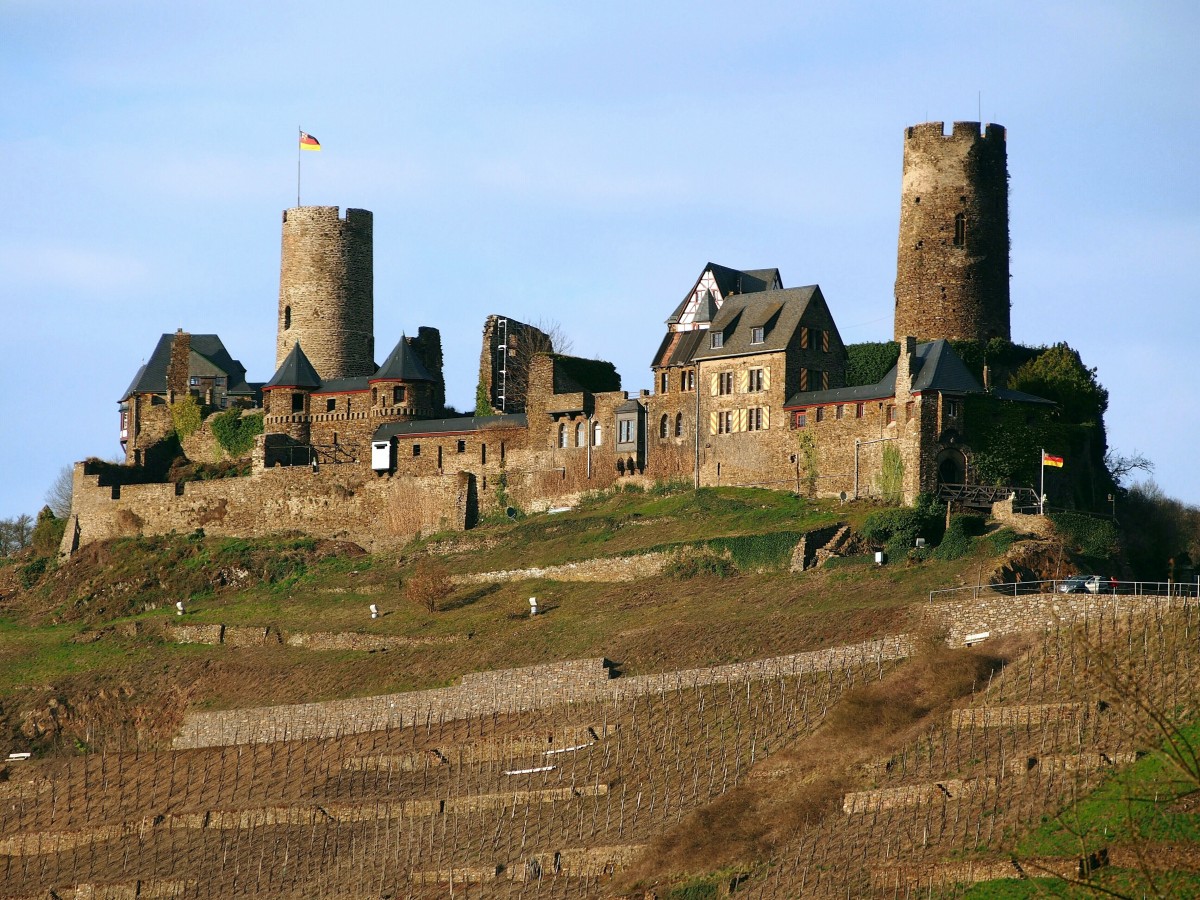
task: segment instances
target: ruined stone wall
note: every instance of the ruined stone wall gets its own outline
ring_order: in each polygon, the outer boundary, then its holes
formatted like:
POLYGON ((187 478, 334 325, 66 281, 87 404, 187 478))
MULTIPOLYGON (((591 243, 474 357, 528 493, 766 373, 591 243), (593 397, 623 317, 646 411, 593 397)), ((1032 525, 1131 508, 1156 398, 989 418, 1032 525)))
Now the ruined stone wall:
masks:
POLYGON ((554 351, 552 338, 537 327, 503 316, 489 314, 484 325, 480 361, 479 384, 482 388, 481 396, 485 396, 493 414, 525 412, 531 365, 534 354, 554 351), (501 402, 500 365, 502 339, 504 343, 505 375, 503 389, 505 399, 501 402), (504 319, 504 328, 499 327, 504 319))
POLYGON ((941 338, 985 341, 993 337, 1010 338, 1008 198, 1008 181, 1005 128, 988 124, 982 134, 978 122, 954 122, 952 135, 943 135, 943 122, 929 122, 905 129, 902 187, 895 300, 895 339, 912 334, 923 340, 941 338))
POLYGON ((284 212, 283 219, 276 367, 280 366, 297 340, 322 380, 371 375, 375 371, 373 325, 373 214, 366 210, 348 208, 342 218, 337 207, 297 207, 284 212))
POLYGON ((129 437, 126 444, 126 462, 130 464, 141 464, 145 462, 145 451, 174 433, 174 424, 165 398, 153 394, 145 393, 133 395, 129 400, 128 423, 129 437))
POLYGON ((99 476, 87 472, 83 462, 75 465, 72 513, 62 547, 65 552, 97 540, 141 533, 189 532, 202 527, 208 534, 255 537, 296 530, 315 537, 349 540, 371 550, 397 546, 419 533, 466 528, 471 478, 459 474, 420 478, 400 476, 379 477, 356 466, 322 466, 318 474, 305 467, 256 469, 253 476, 187 483, 99 486, 99 476))

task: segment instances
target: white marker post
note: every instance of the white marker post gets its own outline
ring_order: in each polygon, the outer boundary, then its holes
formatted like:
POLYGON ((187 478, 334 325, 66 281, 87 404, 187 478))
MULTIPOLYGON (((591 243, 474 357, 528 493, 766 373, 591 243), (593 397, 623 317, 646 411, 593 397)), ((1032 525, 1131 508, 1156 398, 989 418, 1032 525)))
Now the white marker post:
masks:
POLYGON ((530 612, 531 617, 538 615, 538 604, 536 596, 529 598, 530 612))
POLYGON ((376 604, 372 603, 369 607, 370 613, 372 619, 378 619, 379 615, 378 609, 376 604))
POLYGON ((184 604, 182 600, 180 600, 175 603, 176 612, 178 616, 184 615, 184 604))

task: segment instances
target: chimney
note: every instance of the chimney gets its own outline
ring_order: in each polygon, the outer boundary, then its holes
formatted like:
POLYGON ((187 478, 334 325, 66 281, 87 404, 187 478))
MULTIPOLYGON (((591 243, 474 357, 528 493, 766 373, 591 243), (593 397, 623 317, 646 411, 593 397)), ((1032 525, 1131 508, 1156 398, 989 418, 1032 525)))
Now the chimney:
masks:
POLYGON ((897 403, 907 402, 911 393, 913 364, 915 360, 917 342, 914 336, 904 336, 899 340, 900 350, 897 362, 895 393, 897 403))

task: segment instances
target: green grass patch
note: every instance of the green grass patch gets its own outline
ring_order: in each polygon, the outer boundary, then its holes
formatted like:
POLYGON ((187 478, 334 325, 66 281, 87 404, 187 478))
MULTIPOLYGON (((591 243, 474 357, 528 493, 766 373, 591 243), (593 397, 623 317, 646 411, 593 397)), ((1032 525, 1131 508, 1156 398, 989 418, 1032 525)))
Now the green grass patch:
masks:
MULTIPOLYGON (((1187 777, 1162 749, 1149 754, 1130 766, 1109 776, 1096 790, 1026 836, 1018 844, 1018 853, 1031 856, 1079 855, 1085 847, 1089 853, 1117 841, 1147 840, 1200 842, 1200 814, 1171 811, 1170 805, 1177 799, 1200 788, 1196 779, 1187 777)), ((1200 738, 1200 722, 1181 728, 1181 736, 1192 748, 1200 738)))

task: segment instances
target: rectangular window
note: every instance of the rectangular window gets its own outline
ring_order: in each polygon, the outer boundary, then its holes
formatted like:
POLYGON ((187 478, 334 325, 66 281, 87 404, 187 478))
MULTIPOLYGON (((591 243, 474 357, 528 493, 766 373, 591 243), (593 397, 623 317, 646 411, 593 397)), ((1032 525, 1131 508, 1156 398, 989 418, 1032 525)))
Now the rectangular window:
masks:
POLYGON ((393 404, 398 405, 404 403, 406 399, 406 388, 403 386, 396 386, 393 390, 393 404))
POLYGON ((760 406, 756 408, 752 408, 747 411, 747 430, 752 431, 758 431, 763 430, 763 410, 760 406))
POLYGON ((328 398, 326 401, 326 412, 335 412, 336 406, 336 398, 328 398))
POLYGON ((304 394, 300 393, 293 393, 291 396, 291 408, 293 413, 302 413, 304 410, 304 394))
POLYGON ((421 445, 417 444, 412 444, 412 457, 415 458, 419 457, 421 454, 421 445))
POLYGON ((710 334, 710 347, 714 349, 723 348, 723 332, 715 331, 710 334))
POLYGON ((198 386, 201 380, 196 376, 191 376, 189 379, 189 386, 198 386))
POLYGON ((817 407, 815 410, 815 421, 819 423, 824 421, 824 407, 817 407))
POLYGON ((761 326, 755 326, 751 328, 751 344, 760 344, 764 342, 764 328, 761 326))
POLYGON ((729 434, 732 430, 732 411, 723 411, 718 413, 718 434, 729 434))
POLYGON ((945 415, 949 418, 956 418, 960 415, 961 409, 961 404, 959 400, 948 398, 945 404, 945 415))
POLYGON ((913 417, 914 405, 914 401, 908 401, 905 406, 905 422, 910 421, 913 417))
POLYGON ((748 375, 748 392, 759 392, 763 390, 763 370, 759 368, 749 370, 748 375))
POLYGON ((718 395, 728 395, 733 393, 733 372, 721 372, 718 377, 718 395))
POLYGON ((686 371, 686 390, 691 391, 695 389, 695 372, 692 368, 686 371))
POLYGON ((859 402, 855 404, 855 418, 859 419, 863 418, 865 410, 865 403, 859 402))
POLYGON ((837 404, 835 408, 835 419, 840 420, 843 418, 844 408, 842 404, 837 404))
POLYGON ((223 387, 226 383, 226 379, 223 377, 215 377, 214 380, 214 385, 218 387, 223 387))
POLYGON ((895 404, 888 404, 886 411, 886 420, 888 424, 895 424, 897 417, 897 412, 895 404))
POLYGON ((466 440, 458 440, 456 444, 456 452, 461 454, 466 452, 466 440))
POLYGON ((618 422, 618 429, 619 433, 618 440, 619 443, 632 443, 634 440, 634 421, 631 419, 623 419, 618 422))
POLYGON ((807 413, 805 409, 795 410, 792 421, 794 428, 804 428, 807 424, 807 413))
POLYGON ((669 373, 665 371, 660 374, 660 394, 664 394, 668 392, 669 386, 669 373))

